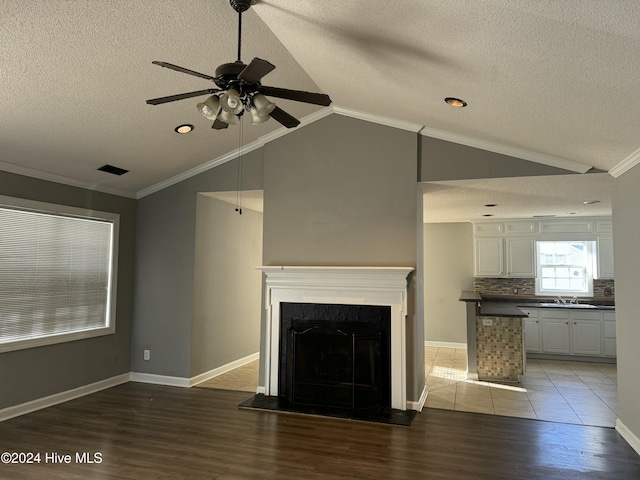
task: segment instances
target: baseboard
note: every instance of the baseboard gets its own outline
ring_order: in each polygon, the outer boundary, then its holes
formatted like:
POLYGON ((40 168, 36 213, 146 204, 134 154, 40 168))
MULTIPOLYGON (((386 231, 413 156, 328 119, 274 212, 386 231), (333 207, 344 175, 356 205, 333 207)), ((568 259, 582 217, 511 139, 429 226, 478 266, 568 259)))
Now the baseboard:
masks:
POLYGON ((17 405, 0 409, 0 422, 19 416, 62 403, 131 381, 130 380, 130 373, 126 373, 117 376, 79 387, 17 405))
POLYGON ((466 349, 468 344, 464 343, 448 342, 434 341, 425 341, 424 344, 425 347, 447 348, 462 349, 466 349))
POLYGON ((131 381, 141 383, 145 383, 161 385, 181 387, 190 388, 190 378, 160 375, 137 372, 131 372, 131 381))
POLYGON ((421 412, 426 402, 428 392, 427 391, 426 384, 423 388, 421 395, 418 401, 417 402, 411 401, 407 401, 407 409, 410 410, 415 410, 419 412, 421 412))
POLYGON ((211 370, 193 377, 189 381, 189 386, 193 386, 216 377, 237 368, 245 365, 259 359, 259 352, 258 352, 234 361, 220 367, 211 370))
POLYGON ((634 434, 631 430, 618 419, 616 421, 616 429, 620 434, 640 456, 640 438, 634 434))

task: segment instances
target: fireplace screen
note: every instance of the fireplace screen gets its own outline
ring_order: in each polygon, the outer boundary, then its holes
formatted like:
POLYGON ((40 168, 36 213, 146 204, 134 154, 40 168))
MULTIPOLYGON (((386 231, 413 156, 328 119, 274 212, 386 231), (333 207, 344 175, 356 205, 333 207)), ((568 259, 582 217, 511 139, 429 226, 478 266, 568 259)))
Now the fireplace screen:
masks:
POLYGON ((284 387, 281 391, 291 405, 305 405, 342 408, 354 411, 390 407, 390 363, 388 329, 388 308, 371 306, 329 305, 318 305, 325 319, 310 319, 314 304, 291 304, 298 314, 301 307, 306 314, 303 318, 289 318, 283 339, 284 353, 282 360, 284 387), (354 314, 349 321, 349 313, 354 314), (328 314, 334 319, 326 319, 328 314))

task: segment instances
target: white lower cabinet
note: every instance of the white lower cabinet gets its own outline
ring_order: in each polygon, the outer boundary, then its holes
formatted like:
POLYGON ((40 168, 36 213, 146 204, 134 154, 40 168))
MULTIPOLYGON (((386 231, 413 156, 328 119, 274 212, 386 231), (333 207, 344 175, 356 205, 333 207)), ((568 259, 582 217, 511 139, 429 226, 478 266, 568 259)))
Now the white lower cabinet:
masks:
POLYGON ((603 317, 603 350, 602 355, 609 357, 614 357, 617 355, 616 346, 616 333, 615 316, 615 312, 604 312, 603 317))
POLYGON ((542 335, 543 353, 560 354, 570 354, 570 330, 569 311, 549 309, 548 311, 542 310, 542 327, 543 325, 542 335))
POLYGON ((525 318, 525 341, 526 351, 530 353, 540 353, 570 355, 599 356, 616 357, 616 351, 615 312, 598 310, 589 311, 548 308, 533 309, 527 308, 521 308, 525 313, 529 314, 529 318, 525 318))
POLYGON ((525 348, 526 352, 535 353, 539 353, 542 351, 541 342, 541 335, 540 322, 538 313, 538 309, 532 308, 522 308, 520 309, 529 316, 524 318, 524 330, 525 348))
POLYGON ((572 331, 572 353, 578 355, 585 355, 600 356, 602 349, 602 312, 598 311, 588 312, 577 312, 571 312, 571 317, 572 323, 571 327, 572 331))

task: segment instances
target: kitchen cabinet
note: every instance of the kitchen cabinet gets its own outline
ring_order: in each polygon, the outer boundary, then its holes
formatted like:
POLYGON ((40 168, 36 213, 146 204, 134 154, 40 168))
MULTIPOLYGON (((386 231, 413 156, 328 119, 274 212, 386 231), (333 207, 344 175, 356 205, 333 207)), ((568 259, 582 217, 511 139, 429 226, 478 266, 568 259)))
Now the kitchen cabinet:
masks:
POLYGON ((615 316, 615 312, 611 311, 603 313, 603 356, 611 357, 615 357, 617 355, 616 344, 616 333, 615 316))
MULTIPOLYGON (((540 332, 540 347, 536 349, 535 339, 527 340, 527 352, 568 355, 580 355, 596 357, 616 357, 615 311, 570 309, 566 308, 540 308, 538 316, 540 332)), ((533 318, 530 314, 530 319, 525 319, 525 328, 534 332, 536 327, 533 318)))
POLYGON ((542 349, 540 321, 539 316, 538 309, 532 308, 521 308, 522 311, 528 315, 524 320, 525 351, 529 353, 541 353, 542 349))
POLYGON ((499 277, 504 275, 504 268, 503 237, 481 237, 475 239, 475 276, 499 277))
POLYGON ((475 275, 487 277, 502 277, 525 278, 535 277, 535 242, 533 237, 495 237, 475 237, 475 275))
POLYGON ((543 353, 556 354, 570 354, 570 331, 569 312, 565 310, 548 309, 542 311, 542 346, 543 353))
POLYGON ((506 253, 507 275, 511 277, 521 278, 536 277, 535 256, 535 242, 533 237, 506 237, 506 253))
POLYGON ((599 235, 597 239, 597 259, 598 267, 597 278, 604 279, 613 279, 614 277, 613 239, 612 236, 599 235))
POLYGON ((597 311, 591 312, 571 311, 571 338, 572 342, 571 354, 584 355, 600 356, 602 349, 602 312, 597 311))

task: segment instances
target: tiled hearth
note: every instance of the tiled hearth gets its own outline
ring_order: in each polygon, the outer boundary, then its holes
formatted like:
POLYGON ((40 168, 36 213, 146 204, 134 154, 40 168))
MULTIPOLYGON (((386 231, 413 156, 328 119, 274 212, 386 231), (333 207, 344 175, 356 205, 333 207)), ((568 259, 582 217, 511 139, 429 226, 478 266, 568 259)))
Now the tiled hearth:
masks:
POLYGON ((534 359, 527 360, 526 373, 519 384, 501 384, 496 382, 466 381, 466 349, 428 348, 424 351, 428 393, 426 407, 500 415, 557 422, 609 427, 614 427, 617 416, 617 381, 615 364, 534 359))

